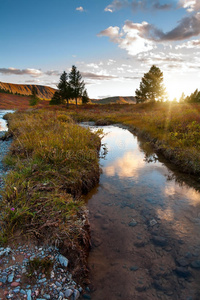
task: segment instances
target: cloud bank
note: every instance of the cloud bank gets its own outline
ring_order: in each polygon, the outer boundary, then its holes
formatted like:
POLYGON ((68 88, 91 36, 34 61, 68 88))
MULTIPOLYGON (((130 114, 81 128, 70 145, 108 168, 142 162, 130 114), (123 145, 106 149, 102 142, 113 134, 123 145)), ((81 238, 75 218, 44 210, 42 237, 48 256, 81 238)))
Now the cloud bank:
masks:
POLYGON ((118 44, 120 48, 124 49, 131 55, 135 55, 139 53, 148 51, 153 49, 157 47, 157 43, 174 42, 184 40, 191 38, 200 34, 200 12, 197 12, 181 19, 176 27, 170 31, 165 33, 161 30, 153 25, 146 22, 138 23, 134 23, 130 21, 126 21, 124 25, 121 30, 116 25, 115 27, 111 26, 104 30, 99 33, 98 36, 105 36, 109 37, 111 41, 118 44))
POLYGON ((114 79, 117 77, 115 76, 109 75, 97 74, 89 72, 81 72, 81 75, 85 78, 86 78, 94 80, 109 80, 114 79))
POLYGON ((131 11, 144 10, 150 10, 148 9, 157 10, 168 10, 173 6, 170 4, 161 4, 159 0, 151 0, 153 1, 145 0, 142 1, 138 0, 134 0, 130 1, 126 0, 114 0, 112 3, 107 6, 104 10, 107 12, 111 12, 111 13, 117 10, 119 10, 123 8, 129 8, 133 10, 131 11))
POLYGON ((22 69, 22 70, 14 68, 0 68, 0 73, 8 75, 31 75, 33 77, 38 77, 42 75, 43 73, 42 74, 41 70, 33 69, 22 69))

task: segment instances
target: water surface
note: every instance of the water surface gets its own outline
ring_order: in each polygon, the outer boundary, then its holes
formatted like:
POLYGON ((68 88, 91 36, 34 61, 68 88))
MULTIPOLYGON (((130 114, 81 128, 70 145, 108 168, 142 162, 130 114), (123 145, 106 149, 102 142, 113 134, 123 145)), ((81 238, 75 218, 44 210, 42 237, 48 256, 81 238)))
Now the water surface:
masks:
MULTIPOLYGON (((11 144, 11 139, 8 141, 4 141, 0 140, 0 192, 4 185, 3 178, 3 176, 6 174, 7 170, 7 169, 3 163, 3 159, 4 157, 8 152, 9 148, 11 144)), ((2 137, 7 129, 8 131, 7 124, 6 120, 3 120, 3 116, 7 113, 11 113, 14 111, 8 110, 0 110, 0 137, 2 137)))
POLYGON ((91 227, 92 247, 89 257, 89 263, 92 292, 91 296, 93 300, 101 300, 105 299, 114 300, 121 299, 125 300, 134 299, 179 299, 183 300, 200 299, 200 269, 192 267, 200 258, 200 198, 198 181, 190 176, 179 173, 174 166, 167 163, 162 157, 158 157, 147 144, 145 144, 127 130, 114 126, 102 127, 106 134, 103 140, 100 163, 102 168, 102 173, 99 184, 87 197, 91 227))
POLYGON ((7 121, 3 119, 3 116, 8 113, 12 113, 14 111, 10 110, 0 110, 0 131, 7 131, 8 127, 7 129, 7 121))

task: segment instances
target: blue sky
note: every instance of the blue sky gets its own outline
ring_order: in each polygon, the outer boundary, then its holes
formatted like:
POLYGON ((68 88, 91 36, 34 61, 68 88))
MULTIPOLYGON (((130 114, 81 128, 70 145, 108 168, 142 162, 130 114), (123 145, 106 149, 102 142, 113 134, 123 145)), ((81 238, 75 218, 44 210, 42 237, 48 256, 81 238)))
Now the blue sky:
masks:
POLYGON ((38 84, 56 87, 60 76, 63 71, 69 72, 74 63, 81 72, 90 98, 101 98, 109 96, 134 96, 135 90, 139 85, 141 78, 150 68, 152 64, 156 64, 163 71, 165 83, 171 99, 180 96, 182 92, 188 94, 200 87, 200 0, 194 0, 67 0, 0 0, 0 81, 24 84, 38 84))

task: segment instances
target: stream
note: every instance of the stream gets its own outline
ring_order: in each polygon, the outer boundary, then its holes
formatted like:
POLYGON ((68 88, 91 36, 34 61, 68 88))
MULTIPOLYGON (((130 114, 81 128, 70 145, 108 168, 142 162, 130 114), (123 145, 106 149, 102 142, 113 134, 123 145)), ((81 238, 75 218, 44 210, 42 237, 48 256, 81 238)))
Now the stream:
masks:
MULTIPOLYGON (((179 172, 174 165, 170 164, 162 157, 158 157, 147 143, 140 140, 126 129, 115 126, 97 127, 102 128, 105 134, 102 144, 100 164, 102 169, 99 185, 90 192, 86 197, 91 227, 92 248, 88 260, 91 283, 89 293, 82 299, 103 300, 136 300, 165 299, 200 300, 200 185, 197 178, 179 172)), ((93 131, 96 127, 91 127, 93 131)))
MULTIPOLYGON (((7 154, 12 141, 11 140, 5 141, 0 140, 0 192, 3 187, 3 177, 6 173, 7 172, 7 168, 5 166, 2 161, 5 155, 7 154)), ((6 120, 3 119, 3 116, 7 113, 14 112, 10 110, 0 110, 0 137, 2 137, 7 129, 7 124, 6 120)))
MULTIPOLYGON (((167 162, 162 156, 158 156, 154 153, 149 145, 135 136, 126 129, 115 126, 101 127, 105 134, 102 143, 100 163, 102 170, 99 183, 85 198, 88 207, 91 232, 92 247, 88 258, 89 274, 91 283, 82 299, 103 300, 163 300, 200 300, 200 185, 197 178, 179 172, 175 166, 167 162)), ((0 191, 3 186, 2 176, 7 172, 2 162, 3 158, 9 149, 11 141, 0 141, 0 191)), ((7 129, 2 117, 7 111, 0 111, 0 137, 7 129)), ((95 126, 90 128, 95 131, 95 126)))

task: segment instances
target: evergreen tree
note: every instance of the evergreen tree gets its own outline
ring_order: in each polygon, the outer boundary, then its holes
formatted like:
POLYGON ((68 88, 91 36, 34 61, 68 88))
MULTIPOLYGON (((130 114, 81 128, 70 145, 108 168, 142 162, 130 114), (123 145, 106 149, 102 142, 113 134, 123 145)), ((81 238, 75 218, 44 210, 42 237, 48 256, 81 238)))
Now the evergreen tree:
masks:
POLYGON ((87 92, 87 90, 84 90, 82 97, 82 104, 87 104, 89 102, 89 98, 87 92))
POLYGON ((66 72, 65 71, 61 74, 60 79, 60 80, 57 87, 58 89, 54 94, 49 104, 52 105, 56 105, 65 104, 67 101, 67 108, 69 104, 69 99, 71 98, 70 91, 70 87, 68 81, 68 76, 66 72))
POLYGON ((69 99, 71 98, 70 87, 68 81, 68 76, 66 72, 64 71, 60 77, 60 80, 58 84, 58 92, 61 98, 61 103, 65 103, 67 100, 67 108, 69 104, 69 99))
POLYGON ((37 90, 35 86, 32 86, 32 88, 31 93, 32 91, 31 97, 29 103, 31 106, 37 105, 37 104, 39 100, 38 96, 36 95, 38 94, 37 90))
POLYGON ((163 84, 163 74, 159 68, 154 65, 150 68, 149 72, 145 73, 141 80, 140 87, 139 89, 136 89, 135 93, 136 97, 136 101, 137 103, 142 102, 147 102, 163 101, 166 91, 165 93, 165 88, 163 84))
POLYGON ((71 95, 74 100, 75 98, 76 104, 77 107, 77 99, 82 97, 85 85, 81 75, 79 71, 77 70, 76 66, 73 65, 70 73, 69 74, 69 82, 71 95))
POLYGON ((197 88, 192 94, 191 92, 191 95, 185 98, 187 99, 185 101, 189 103, 193 103, 200 102, 200 90, 199 92, 197 88))
POLYGON ((60 91, 55 91, 55 92, 52 98, 49 103, 51 105, 58 105, 62 104, 63 101, 61 96, 59 92, 60 91))

